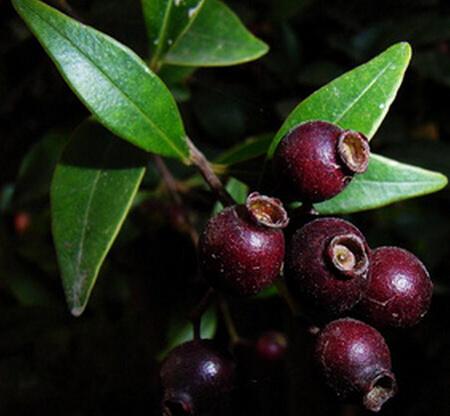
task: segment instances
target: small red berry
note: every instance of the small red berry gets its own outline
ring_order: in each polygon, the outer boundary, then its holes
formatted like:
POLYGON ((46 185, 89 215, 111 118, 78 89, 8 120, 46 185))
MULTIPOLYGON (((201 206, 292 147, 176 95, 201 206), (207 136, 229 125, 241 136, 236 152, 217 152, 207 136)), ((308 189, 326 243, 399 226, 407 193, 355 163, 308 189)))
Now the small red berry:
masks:
POLYGON ((361 298, 368 285, 369 257, 369 248, 363 235, 357 228, 347 221, 336 218, 321 218, 310 222, 295 232, 291 240, 286 261, 286 280, 294 295, 299 297, 302 301, 317 309, 326 313, 339 314, 352 308, 361 298))
POLYGON ((375 412, 379 411, 385 402, 395 395, 397 387, 395 377, 391 370, 391 359, 389 349, 382 335, 376 330, 363 322, 352 319, 346 318, 331 322, 319 333, 315 348, 316 360, 328 386, 342 399, 348 399, 361 400, 366 408, 375 412))
POLYGON ((269 362, 274 362, 282 360, 285 356, 287 350, 288 344, 287 338, 283 333, 276 331, 268 331, 264 333, 257 339, 255 347, 257 356, 261 360, 269 362))
POLYGON ((427 270, 420 260, 408 251, 395 247, 380 247, 372 252, 370 273, 371 277, 368 289, 357 307, 357 311, 370 323, 379 327, 408 327, 417 324, 426 314, 430 305, 433 286, 427 270))
POLYGON ((162 364, 160 375, 164 392, 163 405, 163 411, 165 416, 197 415, 214 414, 214 410, 222 405, 233 386, 235 369, 234 364, 228 356, 215 348, 213 342, 208 340, 196 340, 182 344, 171 351, 162 364))
POLYGON ((274 159, 274 165, 276 173, 285 188, 303 201, 318 202, 331 198, 341 192, 350 181, 354 174, 365 172, 368 166, 370 151, 367 138, 359 132, 343 129, 336 125, 322 121, 313 121, 303 123, 290 130, 280 143, 276 151, 274 159))
POLYGON ((284 236, 281 229, 287 225, 289 220, 280 200, 253 193, 248 197, 245 205, 237 205, 226 208, 221 212, 209 220, 199 240, 199 260, 204 275, 213 287, 224 292, 236 295, 253 295, 271 284, 279 275, 283 265, 285 250, 284 236))
POLYGON ((29 213, 22 211, 15 213, 13 221, 14 221, 14 228, 16 232, 16 234, 20 236, 26 233, 29 228, 31 224, 31 218, 29 213))

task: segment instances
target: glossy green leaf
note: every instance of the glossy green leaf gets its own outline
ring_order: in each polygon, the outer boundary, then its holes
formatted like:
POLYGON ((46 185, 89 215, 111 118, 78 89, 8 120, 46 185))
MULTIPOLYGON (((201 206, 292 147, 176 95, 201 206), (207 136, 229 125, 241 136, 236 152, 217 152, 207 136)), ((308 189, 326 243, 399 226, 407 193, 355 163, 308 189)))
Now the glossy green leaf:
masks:
POLYGON ((103 261, 119 231, 126 216, 145 172, 146 159, 145 154, 138 149, 116 138, 107 130, 89 120, 78 129, 64 151, 55 171, 51 191, 52 226, 59 264, 67 301, 73 315, 78 316, 83 312, 103 261))
POLYGON ((318 90, 299 104, 288 117, 276 135, 268 152, 270 158, 273 154, 278 144, 284 135, 292 128, 299 123, 311 120, 325 120, 339 125, 344 128, 359 131, 365 134, 369 139, 373 137, 388 111, 400 86, 411 57, 411 49, 408 43, 400 43, 391 47, 367 63, 341 76, 318 90))
MULTIPOLYGON (((228 181, 226 185, 226 189, 236 202, 236 203, 241 204, 245 203, 248 193, 249 189, 247 185, 240 181, 232 177, 228 181)), ((223 209, 223 205, 218 201, 213 208, 213 215, 219 213, 223 209)))
POLYGON ((98 119, 105 126, 118 136, 147 151, 187 161, 189 154, 182 122, 174 99, 161 80, 149 70, 145 63, 131 50, 110 37, 67 16, 37 0, 12 0, 13 5, 46 50, 69 85, 87 107, 98 119))
POLYGON ((58 161, 64 146, 67 142, 67 136, 55 133, 49 133, 37 143, 33 146, 23 160, 20 167, 15 190, 13 202, 15 207, 20 207, 48 195, 50 189, 50 185, 54 169, 58 161))
POLYGON ((364 174, 355 176, 346 189, 334 198, 314 206, 319 213, 327 215, 334 214, 345 214, 377 208, 399 201, 435 192, 445 187, 448 179, 442 174, 432 171, 401 163, 372 153, 368 169, 364 174))
POLYGON ((164 63, 186 66, 222 66, 233 65, 257 59, 268 52, 268 46, 249 32, 235 14, 223 3, 217 0, 206 0, 187 31, 186 29, 170 48, 164 58, 164 63))
POLYGON ((152 64, 155 65, 158 61, 174 43, 184 31, 188 30, 206 0, 141 0, 145 20, 150 44, 150 50, 152 57, 152 64))
MULTIPOLYGON (((192 340, 194 335, 192 322, 188 320, 179 321, 181 320, 172 319, 169 324, 169 328, 167 336, 167 344, 158 355, 158 359, 163 359, 170 350, 183 343, 192 340)), ((210 307, 203 315, 201 321, 201 327, 200 331, 202 339, 210 339, 214 337, 217 327, 217 314, 214 307, 210 307)))

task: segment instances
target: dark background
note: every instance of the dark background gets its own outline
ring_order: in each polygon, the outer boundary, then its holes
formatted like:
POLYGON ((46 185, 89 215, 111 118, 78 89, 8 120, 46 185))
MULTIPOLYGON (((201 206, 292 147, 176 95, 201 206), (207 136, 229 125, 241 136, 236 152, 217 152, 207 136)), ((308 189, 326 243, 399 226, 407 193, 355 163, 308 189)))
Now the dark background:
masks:
MULTIPOLYGON (((103 268, 86 313, 80 318, 72 318, 66 308, 52 244, 46 191, 36 193, 34 181, 16 183, 21 162, 32 146, 51 132, 60 144, 88 114, 60 77, 48 57, 5 0, 0 0, 0 187, 1 194, 0 251, 0 413, 9 415, 58 414, 74 415, 158 414, 159 393, 157 355, 167 342, 168 317, 182 321, 204 288, 196 273, 195 252, 186 234, 180 230, 177 214, 166 194, 147 201, 134 210, 103 268), (24 233, 14 228, 14 216, 20 211, 29 214, 32 223, 24 233), (5 203, 16 185, 21 197, 5 203)), ((252 135, 276 131, 293 106, 323 84, 377 54, 396 41, 405 40, 412 42, 414 57, 398 97, 372 144, 373 151, 450 175, 450 2, 443 0, 339 0, 333 1, 307 0, 227 1, 254 33, 270 44, 271 52, 258 62, 230 68, 198 70, 186 84, 173 86, 190 136, 209 154, 214 154, 252 135)), ((386 405, 382 415, 448 415, 450 411, 450 304, 449 299, 450 243, 450 193, 448 188, 438 193, 350 217, 366 233, 370 246, 399 245, 417 254, 426 264, 436 285, 431 312, 417 328, 400 331, 384 331, 393 355, 393 365, 400 388, 398 396, 386 405)), ((253 415, 335 415, 354 416, 366 413, 360 408, 342 405, 329 396, 315 376, 308 337, 292 320, 284 304, 276 298, 232 302, 231 309, 242 335, 253 339, 263 330, 275 328, 287 332, 292 345, 285 366, 258 381, 240 383, 236 390, 232 414, 253 415)), ((69 3, 84 20, 132 47, 146 58, 145 31, 137 0, 73 0, 69 3)), ((202 191, 194 190, 184 201, 196 214, 199 227, 206 219, 213 201, 202 191)), ((52 169, 52 159, 44 152, 36 163, 44 174, 52 169)), ((149 191, 155 188, 157 179, 151 170, 144 184, 149 191)), ((225 331, 219 320, 218 339, 226 343, 225 331)), ((174 170, 178 176, 189 174, 175 163, 174 170)))

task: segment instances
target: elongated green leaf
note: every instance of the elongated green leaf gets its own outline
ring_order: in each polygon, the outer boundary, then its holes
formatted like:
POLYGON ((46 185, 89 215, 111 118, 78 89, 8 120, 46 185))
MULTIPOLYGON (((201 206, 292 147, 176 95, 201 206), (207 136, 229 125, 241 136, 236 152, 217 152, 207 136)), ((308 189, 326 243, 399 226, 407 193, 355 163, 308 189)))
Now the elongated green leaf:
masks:
POLYGON ((48 195, 53 172, 64 146, 67 142, 67 138, 64 135, 55 133, 49 133, 40 141, 33 146, 23 160, 19 172, 13 200, 15 207, 20 207, 48 195))
POLYGON ((188 30, 190 25, 194 20, 206 0, 142 0, 142 6, 150 43, 150 51, 152 55, 152 63, 155 64, 159 60, 176 41, 182 32, 188 30))
POLYGON ((351 129, 364 133, 368 138, 372 138, 388 111, 390 106, 394 99, 402 81, 411 57, 411 49, 408 43, 400 43, 391 47, 367 63, 341 76, 323 87, 301 102, 288 117, 276 135, 268 152, 270 158, 273 154, 278 144, 282 138, 291 128, 300 123, 311 120, 323 120, 337 124, 344 128, 351 129))
POLYGON ((165 63, 186 66, 222 66, 233 65, 254 60, 267 53, 268 49, 266 44, 251 34, 243 25, 237 16, 224 4, 217 0, 206 0, 204 4, 188 29, 183 32, 170 48, 164 58, 165 63))
POLYGON ((346 214, 381 207, 394 202, 435 192, 445 187, 448 179, 442 174, 398 162, 372 153, 368 169, 364 174, 356 176, 342 193, 327 201, 314 205, 318 212, 322 214, 346 214))
POLYGON ((103 33, 84 25, 37 0, 12 0, 13 5, 46 50, 69 85, 82 101, 101 123, 118 136, 145 150, 166 156, 175 157, 187 162, 188 152, 183 125, 173 97, 159 78, 154 75, 134 52, 103 33))
POLYGON ((237 145, 229 149, 214 160, 214 164, 219 164, 230 165, 243 162, 264 155, 269 147, 272 140, 273 134, 264 134, 257 137, 252 137, 237 145))
POLYGON ((83 312, 103 261, 113 242, 129 210, 145 171, 146 160, 143 153, 136 148, 116 138, 107 130, 89 120, 79 128, 65 149, 55 171, 51 191, 52 226, 61 274, 68 304, 73 315, 78 316, 83 312))

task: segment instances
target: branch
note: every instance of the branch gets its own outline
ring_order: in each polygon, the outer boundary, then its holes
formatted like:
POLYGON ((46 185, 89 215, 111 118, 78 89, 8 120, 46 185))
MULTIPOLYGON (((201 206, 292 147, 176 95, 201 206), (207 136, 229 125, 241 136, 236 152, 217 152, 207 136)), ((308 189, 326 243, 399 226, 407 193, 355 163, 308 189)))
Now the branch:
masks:
POLYGON ((214 172, 209 162, 203 154, 197 148, 188 137, 187 140, 190 152, 190 158, 192 162, 198 169, 201 174, 211 189, 215 194, 224 207, 233 205, 236 203, 229 193, 224 187, 221 181, 218 177, 214 172))

